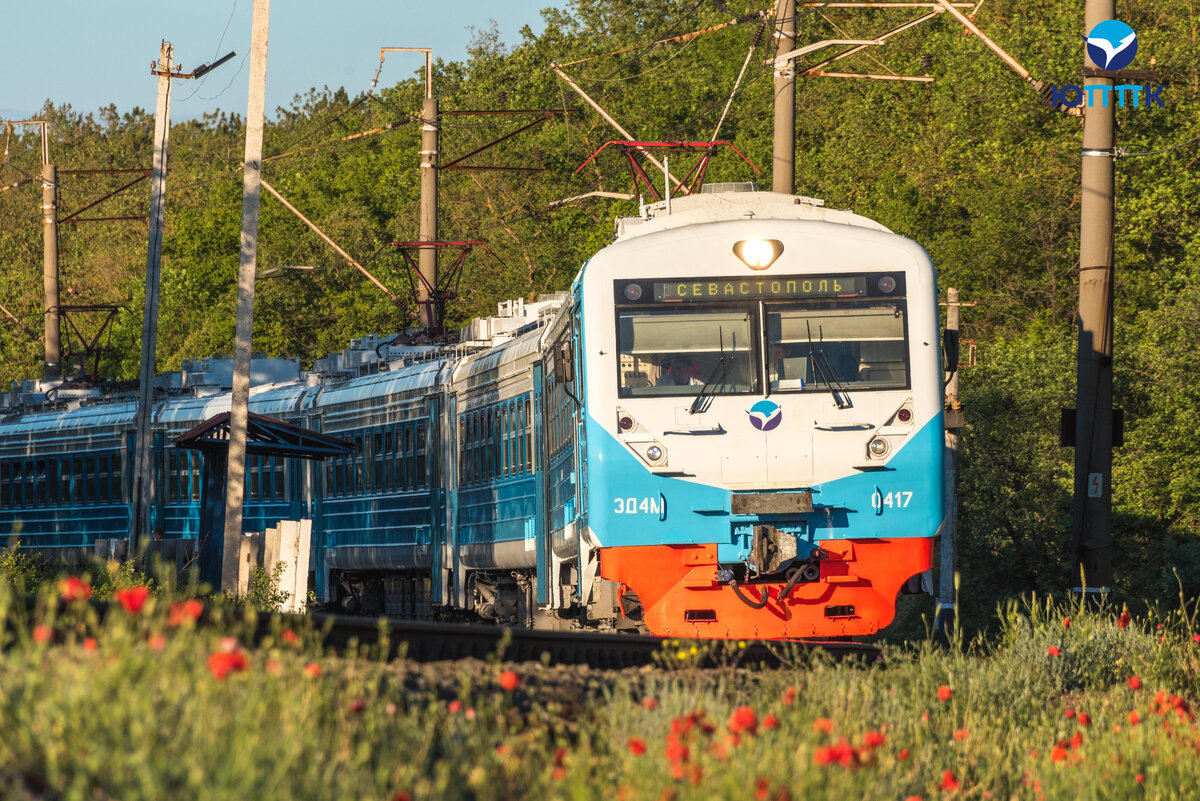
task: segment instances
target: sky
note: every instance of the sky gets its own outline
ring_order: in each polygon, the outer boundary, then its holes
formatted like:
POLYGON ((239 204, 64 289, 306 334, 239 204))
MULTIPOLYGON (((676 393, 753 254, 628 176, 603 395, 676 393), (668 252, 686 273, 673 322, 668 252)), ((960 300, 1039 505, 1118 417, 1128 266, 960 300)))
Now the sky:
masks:
MULTIPOLYGON (((178 80, 173 89, 171 116, 176 120, 195 118, 217 110, 246 115, 252 0, 0 0, 0 118, 13 120, 33 117, 48 100, 86 114, 113 103, 122 114, 137 106, 154 113, 157 83, 149 68, 158 58, 162 39, 173 43, 176 61, 186 72, 236 50, 237 56, 198 80, 178 80)), ((506 45, 519 43, 522 25, 542 33, 541 8, 565 5, 565 0, 459 0, 446 6, 435 0, 275 0, 271 7, 266 88, 267 116, 310 88, 345 87, 351 96, 368 89, 379 63, 380 47, 432 47, 435 59, 463 60, 474 29, 487 30, 494 19, 506 45)), ((385 87, 412 75, 424 65, 421 54, 389 53, 379 83, 385 87)))

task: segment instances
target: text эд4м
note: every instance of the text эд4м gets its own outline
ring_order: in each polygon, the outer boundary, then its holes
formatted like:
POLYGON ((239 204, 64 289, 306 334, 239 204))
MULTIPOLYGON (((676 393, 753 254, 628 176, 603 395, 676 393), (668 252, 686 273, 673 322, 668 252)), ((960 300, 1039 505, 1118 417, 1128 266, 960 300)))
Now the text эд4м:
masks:
MULTIPOLYGON (((1082 105, 1090 107, 1107 107, 1112 103, 1121 108, 1129 106, 1137 108, 1165 107, 1161 95, 1164 85, 1145 84, 1095 85, 1081 86, 1074 84, 1050 86, 1052 106, 1076 107, 1082 105)), ((1120 20, 1110 19, 1095 25, 1085 38, 1088 56, 1100 69, 1109 72, 1118 72, 1131 64, 1138 49, 1137 34, 1130 26, 1120 20)))

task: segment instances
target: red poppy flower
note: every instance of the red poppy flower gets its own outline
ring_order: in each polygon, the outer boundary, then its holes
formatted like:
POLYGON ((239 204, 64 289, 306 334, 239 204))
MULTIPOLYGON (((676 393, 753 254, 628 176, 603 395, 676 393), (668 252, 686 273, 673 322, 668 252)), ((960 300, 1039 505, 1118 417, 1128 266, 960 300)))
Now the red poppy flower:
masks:
POLYGON ((911 795, 904 800, 907 801, 922 801, 921 796, 915 795, 911 795))
POLYGON ((633 737, 628 740, 627 746, 630 752, 635 756, 641 756, 646 753, 647 749, 645 741, 639 737, 633 737))
POLYGON ((499 676, 499 683, 502 689, 509 693, 513 691, 520 685, 520 678, 516 672, 509 670, 504 670, 499 676))
POLYGON ((81 647, 86 652, 93 652, 97 650, 98 644, 94 637, 88 637, 83 640, 81 647))
POLYGON ((54 636, 53 629, 45 625, 36 625, 32 630, 32 639, 39 644, 47 644, 51 642, 54 636))
POLYGON ((61 580, 58 585, 59 590, 62 601, 68 603, 75 601, 86 601, 91 597, 92 591, 91 585, 87 582, 75 576, 70 576, 61 580))
POLYGON ((167 640, 165 636, 160 633, 156 633, 149 636, 147 641, 151 650, 157 653, 161 653, 165 648, 167 640))
POLYGON ((1131 711, 1128 717, 1129 723, 1132 725, 1136 725, 1140 723, 1140 717, 1136 711, 1131 711))
POLYGON ((910 754, 909 749, 902 749, 896 754, 898 761, 903 761, 907 760, 910 754))
POLYGON ((1078 713, 1078 723, 1082 726, 1090 726, 1092 721, 1089 714, 1085 712, 1078 713))
POLYGON ((966 727, 962 729, 956 730, 953 734, 954 739, 960 741, 967 739, 969 735, 969 731, 966 727))
POLYGON ((757 716, 753 709, 747 706, 742 706, 735 709, 731 715, 728 722, 728 727, 731 732, 737 733, 742 731, 746 731, 752 734, 756 732, 757 728, 758 720, 757 716))
POLYGON ((863 747, 867 749, 873 749, 883 745, 886 741, 885 735, 879 731, 872 730, 865 733, 863 740, 863 747))
POLYGON ((953 689, 945 685, 943 685, 938 687, 937 693, 939 700, 944 702, 949 701, 953 694, 953 689))
POLYGON ((762 726, 766 729, 773 729, 778 727, 779 723, 779 719, 773 714, 767 714, 762 720, 762 726))
POLYGON ((1056 744, 1051 751, 1050 755, 1050 759, 1056 762, 1065 760, 1067 756, 1067 748, 1060 744, 1056 744))
POLYGON ((827 733, 832 732, 834 726, 832 720, 822 717, 815 720, 813 724, 814 731, 821 731, 827 733))
POLYGON ((1047 652, 1049 656, 1060 656, 1061 652, 1056 646, 1051 645, 1047 647, 1047 652))
POLYGON ((755 796, 756 801, 765 801, 769 796, 769 784, 766 778, 761 777, 757 780, 755 796))
POLYGON ((282 642, 289 645, 294 645, 299 642, 299 637, 296 632, 290 629, 284 629, 281 633, 280 637, 282 642))
POLYGON ((1123 629, 1127 627, 1131 621, 1131 618, 1127 610, 1123 610, 1118 619, 1117 624, 1119 628, 1123 629))
POLYGON ((677 740, 669 742, 665 754, 668 761, 675 762, 681 762, 686 760, 690 753, 688 748, 677 740))
POLYGON ((1083 736, 1081 731, 1077 730, 1070 740, 1070 747, 1077 750, 1082 746, 1083 740, 1083 736))
POLYGON ((1140 784, 1144 783, 1145 779, 1145 775, 1142 773, 1138 773, 1135 777, 1135 782, 1140 784))
POLYGON ((1068 616, 1063 619, 1063 624, 1064 628, 1069 628, 1071 624, 1071 620, 1068 616))
POLYGON ((448 702, 447 709, 450 714, 457 714, 462 708, 462 702, 457 699, 448 702))
MULTIPOLYGON (((797 691, 793 685, 786 688, 783 694, 782 701, 784 705, 792 705, 795 700, 797 691)), ((1200 642, 1200 637, 1198 637, 1198 642, 1200 642)))
POLYGON ((123 608, 131 615, 135 615, 139 614, 150 595, 150 590, 147 586, 140 585, 114 591, 114 596, 123 608))
POLYGON ((1128 686, 1133 690, 1139 690, 1142 686, 1142 681, 1138 676, 1134 675, 1129 678, 1127 682, 1128 686))
POLYGON ((1076 712, 1073 708, 1069 708, 1064 711, 1064 717, 1068 719, 1072 719, 1076 717, 1076 712))
POLYGON ((315 678, 320 676, 322 672, 320 666, 315 663, 307 663, 301 671, 309 678, 315 678))
POLYGON ((413 801, 412 795, 406 791, 398 791, 392 795, 389 801, 413 801))
POLYGON ((642 701, 643 708, 647 710, 652 711, 658 708, 659 704, 658 700, 654 698, 644 698, 642 701))
POLYGON ((181 603, 172 602, 170 609, 168 623, 169 627, 177 627, 187 622, 193 622, 199 619, 204 609, 203 603, 196 599, 188 599, 181 603))
POLYGON ((348 710, 351 714, 358 715, 365 711, 367 704, 365 700, 360 698, 357 698, 352 700, 348 706, 348 710))
POLYGON ((208 668, 217 680, 224 680, 229 673, 245 671, 249 668, 249 660, 245 654, 239 651, 233 652, 218 651, 210 656, 208 660, 208 668))
POLYGON ((942 779, 938 786, 940 788, 946 790, 956 790, 960 789, 961 785, 956 778, 954 772, 946 769, 943 773, 942 779))

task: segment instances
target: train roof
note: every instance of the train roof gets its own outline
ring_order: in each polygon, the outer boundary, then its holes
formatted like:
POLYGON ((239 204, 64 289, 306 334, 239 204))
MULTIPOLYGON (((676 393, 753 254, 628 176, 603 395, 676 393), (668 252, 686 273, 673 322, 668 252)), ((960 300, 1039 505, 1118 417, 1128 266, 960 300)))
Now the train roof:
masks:
POLYGON ((673 198, 669 204, 665 201, 647 205, 642 208, 642 216, 618 218, 615 238, 617 242, 661 231, 712 222, 739 220, 753 218, 780 219, 825 222, 856 227, 887 233, 894 233, 880 223, 849 211, 825 208, 823 200, 771 192, 750 191, 746 192, 705 192, 673 198))

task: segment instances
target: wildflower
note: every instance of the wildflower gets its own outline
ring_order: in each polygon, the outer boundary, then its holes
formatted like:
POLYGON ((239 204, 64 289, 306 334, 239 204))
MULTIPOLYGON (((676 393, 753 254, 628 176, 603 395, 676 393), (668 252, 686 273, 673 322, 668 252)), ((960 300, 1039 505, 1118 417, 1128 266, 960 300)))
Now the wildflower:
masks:
POLYGON ((299 637, 296 632, 290 629, 284 629, 281 633, 280 637, 283 643, 290 645, 294 645, 298 643, 299 637))
POLYGON ((1061 652, 1056 646, 1050 645, 1052 646, 1048 646, 1047 651, 1048 655, 1053 657, 1060 656, 1061 652))
POLYGON ((82 643, 82 649, 86 652, 93 652, 97 650, 98 646, 96 639, 93 637, 86 637, 82 643))
POLYGON ((1051 760, 1056 762, 1065 760, 1067 756, 1067 748, 1061 744, 1056 744, 1051 751, 1050 758, 1051 760))
POLYGON ((32 636, 35 642, 39 644, 49 644, 53 639, 54 634, 52 629, 48 626, 44 625, 36 625, 32 631, 32 636))
POLYGON ((160 633, 156 633, 149 636, 147 641, 150 649, 156 653, 160 653, 165 649, 166 643, 166 637, 160 633))
POLYGON ((649 711, 652 711, 658 708, 659 704, 658 700, 653 698, 644 698, 642 701, 643 708, 649 711))
POLYGON ((937 693, 939 700, 943 702, 949 701, 953 694, 953 689, 945 685, 943 685, 938 687, 937 693))
POLYGON ((249 659, 243 652, 233 652, 217 651, 210 656, 207 663, 210 671, 218 680, 224 680, 229 673, 245 671, 249 668, 249 659))
POLYGON ((665 754, 668 761, 675 762, 681 762, 686 760, 690 753, 687 747, 677 740, 669 741, 665 754))
POLYGON ((757 780, 755 796, 756 801, 765 801, 769 796, 769 784, 767 778, 761 777, 757 780))
POLYGON ((1140 717, 1136 711, 1131 711, 1128 717, 1129 723, 1132 725, 1136 725, 1140 723, 1140 717))
POLYGON ((137 585, 132 587, 121 589, 114 592, 114 597, 127 612, 132 615, 138 615, 142 609, 150 595, 150 589, 144 585, 137 585))
POLYGON ((390 797, 389 801, 413 801, 412 795, 406 791, 398 791, 390 797))
POLYGON ((865 733, 863 740, 863 747, 866 749, 873 749, 883 745, 887 741, 883 733, 879 731, 872 730, 865 733))
POLYGON ((813 724, 814 731, 821 731, 827 733, 833 732, 833 722, 827 718, 822 717, 815 720, 813 724))
POLYGON ((306 664, 302 670, 305 676, 312 678, 320 677, 322 671, 319 665, 309 662, 311 663, 306 664))
POLYGON ((954 772, 946 769, 943 773, 942 779, 938 786, 940 788, 946 790, 956 790, 960 789, 961 785, 956 778, 954 772))
POLYGON ((1134 675, 1129 678, 1127 682, 1128 686, 1133 690, 1139 690, 1142 686, 1142 681, 1138 676, 1134 675))
POLYGON ((196 599, 188 599, 181 603, 172 602, 169 615, 168 624, 171 627, 177 627, 188 622, 196 622, 203 612, 204 607, 202 602, 196 599))
POLYGON ((474 721, 476 718, 476 711, 474 707, 468 707, 464 713, 464 717, 469 721, 474 721))
POLYGON ((1131 618, 1127 610, 1128 609, 1123 609, 1118 619, 1117 624, 1119 628, 1123 629, 1127 627, 1131 621, 1131 618))
POLYGON ((1090 726, 1092 721, 1089 714, 1085 712, 1078 713, 1078 723, 1082 726, 1090 726))
POLYGON ((92 591, 91 585, 87 582, 75 576, 71 576, 61 580, 58 585, 61 599, 64 603, 69 603, 75 601, 86 601, 91 597, 92 591))
POLYGON ((447 709, 450 714, 457 714, 462 708, 462 702, 457 699, 448 702, 447 709))
POLYGON ((1138 773, 1135 777, 1135 782, 1139 784, 1144 783, 1145 779, 1144 773, 1138 773))
POLYGON ((1069 628, 1071 624, 1071 619, 1068 617, 1064 617, 1063 622, 1064 629, 1065 628, 1069 628))
POLYGON ((1077 750, 1082 746, 1083 736, 1081 731, 1077 730, 1070 741, 1070 748, 1077 750))
POLYGON ((779 723, 779 719, 773 714, 767 714, 762 720, 762 725, 764 729, 773 729, 778 727, 779 723))
POLYGON ((502 757, 506 756, 511 753, 511 748, 506 744, 502 744, 496 745, 495 752, 497 755, 502 757))
POLYGON ((1199 643, 1200 643, 1200 634, 1194 634, 1192 638, 1194 642, 1199 643))
POLYGON ((970 731, 966 728, 961 729, 957 730, 953 733, 953 739, 960 741, 967 739, 970 731))
POLYGON ((896 756, 899 761, 903 761, 907 760, 910 754, 909 749, 901 749, 896 756))
POLYGON ((922 801, 921 796, 915 795, 911 795, 904 800, 907 801, 922 801))
POLYGON ((513 671, 507 670, 502 672, 499 677, 499 683, 502 689, 509 693, 513 691, 520 685, 520 677, 513 671))
POLYGON ((1064 717, 1068 719, 1072 719, 1076 717, 1076 712, 1073 708, 1069 708, 1064 711, 1064 717))
POLYGON ((833 745, 820 748, 814 753, 814 761, 820 765, 829 765, 838 763, 848 770, 856 768, 860 763, 859 755, 849 744, 847 740, 843 738, 833 745))
POLYGON ((627 746, 630 752, 635 756, 641 756, 645 754, 647 750, 646 742, 641 737, 633 737, 628 740, 627 746))
POLYGON ((348 710, 351 714, 358 715, 365 711, 367 705, 365 699, 357 698, 351 701, 348 707, 348 710))
MULTIPOLYGON (((795 700, 797 691, 793 685, 786 688, 783 694, 782 702, 786 705, 793 705, 795 700)), ((1200 636, 1198 636, 1197 641, 1200 642, 1200 636)))
POLYGON ((749 706, 742 706, 734 710, 729 719, 728 724, 729 731, 736 733, 744 730, 752 734, 756 733, 758 722, 757 714, 749 706))
POLYGON ((281 672, 282 668, 281 664, 276 659, 268 659, 265 665, 267 672, 273 675, 277 675, 281 672))

